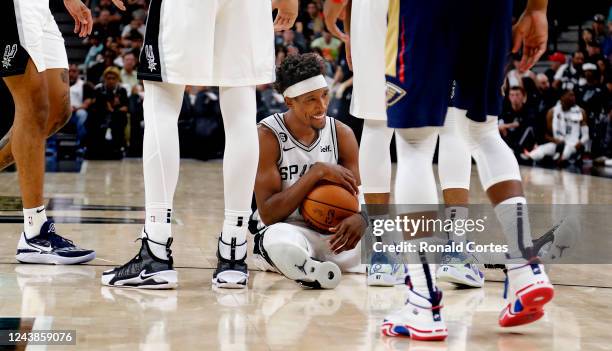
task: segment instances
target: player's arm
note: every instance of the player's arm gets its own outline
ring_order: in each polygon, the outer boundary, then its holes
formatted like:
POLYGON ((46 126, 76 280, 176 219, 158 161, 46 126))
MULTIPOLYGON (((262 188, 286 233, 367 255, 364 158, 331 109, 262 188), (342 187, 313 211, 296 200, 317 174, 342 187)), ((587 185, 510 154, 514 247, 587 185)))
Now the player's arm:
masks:
MULTIPOLYGON (((335 254, 345 251, 353 249, 361 239, 368 224, 365 219, 361 214, 357 213, 345 219, 329 231, 335 234, 330 241, 330 248, 335 254)), ((359 171, 359 147, 355 136, 351 128, 339 121, 335 121, 338 146, 338 150, 339 164, 348 169, 354 174, 359 185, 361 185, 359 171)))
POLYGON ((357 192, 357 186, 350 171, 337 165, 322 163, 315 163, 295 184, 282 191, 282 179, 277 164, 280 154, 278 141, 274 133, 264 125, 258 128, 260 151, 259 164, 255 184, 255 196, 260 217, 267 226, 281 221, 285 219, 298 208, 305 197, 315 186, 321 180, 328 180, 340 184, 357 192))

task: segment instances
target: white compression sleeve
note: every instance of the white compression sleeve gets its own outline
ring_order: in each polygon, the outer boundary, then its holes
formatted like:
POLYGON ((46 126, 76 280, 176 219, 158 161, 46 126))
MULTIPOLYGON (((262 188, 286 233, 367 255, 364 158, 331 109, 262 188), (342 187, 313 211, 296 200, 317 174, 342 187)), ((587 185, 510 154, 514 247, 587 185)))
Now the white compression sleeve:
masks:
POLYGON ((470 151, 476 162, 481 182, 485 190, 494 185, 500 182, 511 180, 521 180, 518 163, 512 151, 502 139, 498 129, 497 117, 489 116, 485 122, 474 122, 467 117, 465 110, 457 110, 456 121, 458 128, 470 151))
POLYGON ((457 109, 450 107, 447 113, 444 126, 440 131, 439 141, 438 166, 438 172, 442 190, 454 188, 469 189, 470 184, 471 166, 471 156, 469 148, 459 133, 456 119, 457 109))
POLYGON ((387 122, 383 120, 370 120, 366 119, 364 122, 359 151, 360 173, 363 189, 365 193, 390 193, 391 171, 391 158, 389 148, 393 134, 393 129, 387 127, 387 122))
MULTIPOLYGON (((171 217, 173 205, 173 199, 178 179, 180 159, 178 128, 177 123, 182 103, 185 86, 163 83, 144 81, 145 97, 143 106, 145 126, 143 144, 143 162, 146 216, 145 225, 145 231, 150 240, 164 245, 171 234, 171 217)), ((166 258, 165 248, 158 245, 151 245, 155 255, 161 258, 166 258)))
MULTIPOLYGON (((251 203, 257 169, 259 153, 259 146, 256 125, 256 93, 254 85, 246 87, 220 87, 220 104, 223 117, 225 133, 225 148, 223 165, 225 216, 222 233, 222 241, 228 245, 234 237, 238 245, 246 241, 246 234, 251 207, 251 203)), ((227 259, 229 254, 229 247, 225 245, 220 245, 221 254, 227 259)), ((246 255, 246 251, 236 253, 238 259, 246 255)), ((246 244, 242 246, 246 250, 246 244)))
POLYGON ((432 164, 439 128, 433 127, 420 128, 396 129, 396 136, 397 154, 398 160, 395 191, 395 203, 400 204, 413 204, 417 205, 430 204, 438 204, 438 199, 437 188, 434 174, 432 164))

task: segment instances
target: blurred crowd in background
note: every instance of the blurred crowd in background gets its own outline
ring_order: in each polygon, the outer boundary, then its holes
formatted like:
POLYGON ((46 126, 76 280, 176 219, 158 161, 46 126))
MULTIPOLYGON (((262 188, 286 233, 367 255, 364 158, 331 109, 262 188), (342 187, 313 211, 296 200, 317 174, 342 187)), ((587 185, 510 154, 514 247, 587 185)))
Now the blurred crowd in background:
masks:
MULTIPOLYGON (((499 131, 522 163, 530 164, 536 162, 527 155, 543 143, 556 142, 562 149, 563 138, 554 138, 551 124, 547 122, 547 116, 565 95, 564 109, 576 106, 583 110, 586 124, 589 128, 588 142, 576 146, 576 152, 566 159, 560 158, 560 152, 538 161, 559 166, 586 160, 612 158, 612 7, 608 16, 596 14, 580 25, 578 42, 573 50, 565 52, 555 50, 556 46, 549 45, 549 51, 532 71, 520 72, 512 67, 521 59, 517 55, 510 64, 504 89, 505 99, 503 112, 499 119, 499 131)), ((69 73, 73 117, 66 129, 76 133, 81 149, 87 159, 117 159, 125 156, 138 157, 142 154, 143 118, 143 87, 136 74, 140 49, 143 44, 148 2, 144 0, 126 0, 127 12, 117 10, 110 0, 89 0, 94 18, 93 32, 82 44, 88 49, 82 58, 71 63, 69 73)), ((328 113, 351 126, 359 139, 362 121, 349 115, 352 86, 352 74, 346 62, 343 42, 328 33, 324 25, 322 0, 301 0, 299 16, 293 29, 275 34, 276 59, 278 65, 287 55, 315 51, 325 59, 325 74, 330 82, 332 97, 328 113)), ((224 135, 217 87, 187 86, 185 93, 179 124, 182 157, 205 159, 222 157, 224 143, 224 135)), ((257 86, 257 120, 286 109, 282 96, 269 85, 257 86)), ((551 31, 551 37, 558 35, 551 31)))

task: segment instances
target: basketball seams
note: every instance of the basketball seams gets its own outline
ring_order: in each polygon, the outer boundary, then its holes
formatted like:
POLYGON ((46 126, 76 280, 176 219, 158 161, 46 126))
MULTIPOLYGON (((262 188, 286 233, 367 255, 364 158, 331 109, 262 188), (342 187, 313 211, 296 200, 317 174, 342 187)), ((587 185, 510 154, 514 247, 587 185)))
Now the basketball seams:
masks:
POLYGON ((349 212, 356 213, 358 213, 358 211, 354 211, 350 209, 345 208, 332 204, 327 203, 320 201, 312 199, 313 198, 306 197, 306 200, 308 200, 321 204, 339 209, 349 212))

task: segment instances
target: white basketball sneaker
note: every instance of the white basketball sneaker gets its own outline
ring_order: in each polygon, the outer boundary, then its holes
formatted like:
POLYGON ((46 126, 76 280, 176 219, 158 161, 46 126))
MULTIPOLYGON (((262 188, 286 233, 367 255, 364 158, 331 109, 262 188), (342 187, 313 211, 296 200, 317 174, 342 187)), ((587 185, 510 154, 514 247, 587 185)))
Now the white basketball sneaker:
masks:
POLYGON ((544 314, 543 306, 553 298, 554 294, 554 289, 545 272, 543 265, 535 263, 529 263, 525 264, 511 264, 507 265, 504 295, 506 301, 506 305, 499 315, 499 325, 503 327, 511 327, 531 323, 541 318, 544 314))
POLYGON ((482 288, 485 280, 483 272, 474 264, 441 264, 437 271, 436 276, 439 281, 445 281, 464 287, 482 288))
POLYGON ((407 336, 414 340, 429 341, 444 341, 448 335, 447 327, 442 318, 441 311, 442 305, 440 304, 442 297, 442 292, 436 289, 433 299, 428 299, 410 289, 405 306, 398 311, 391 314, 386 317, 381 327, 381 331, 383 335, 394 337, 399 336, 407 336))
POLYGON ((268 255, 272 260, 277 270, 286 277, 297 282, 303 286, 313 288, 333 289, 338 285, 341 279, 341 273, 340 269, 335 263, 327 261, 319 261, 311 257, 307 251, 300 247, 283 243, 267 245, 265 249, 268 255))

